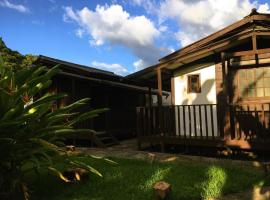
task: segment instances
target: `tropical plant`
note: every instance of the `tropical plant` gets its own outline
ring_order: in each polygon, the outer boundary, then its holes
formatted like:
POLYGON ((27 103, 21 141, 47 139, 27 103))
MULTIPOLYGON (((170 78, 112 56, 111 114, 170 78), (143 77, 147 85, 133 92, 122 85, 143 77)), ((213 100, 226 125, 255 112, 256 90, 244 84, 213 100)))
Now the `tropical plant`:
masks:
POLYGON ((25 178, 26 173, 33 172, 39 172, 42 168, 51 171, 57 175, 65 182, 70 182, 57 167, 57 163, 61 162, 67 169, 69 166, 79 167, 101 176, 97 170, 81 162, 65 150, 63 141, 67 135, 80 133, 89 134, 90 129, 78 129, 74 128, 75 124, 94 117, 108 109, 100 109, 92 110, 82 113, 77 112, 78 108, 82 106, 88 105, 89 99, 82 99, 70 105, 59 108, 52 111, 52 105, 58 100, 65 97, 65 94, 58 94, 46 93, 41 95, 52 83, 51 78, 59 71, 59 67, 57 66, 48 70, 44 67, 29 67, 13 70, 9 66, 5 66, 0 60, 0 160, 0 199, 11 199, 18 198, 19 194, 27 200, 29 196, 25 178))

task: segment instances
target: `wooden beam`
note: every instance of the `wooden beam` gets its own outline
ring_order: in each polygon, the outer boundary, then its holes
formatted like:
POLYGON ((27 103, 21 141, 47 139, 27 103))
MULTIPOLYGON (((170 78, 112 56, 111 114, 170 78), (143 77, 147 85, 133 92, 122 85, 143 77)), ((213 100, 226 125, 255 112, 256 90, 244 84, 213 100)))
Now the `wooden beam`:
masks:
POLYGON ((237 44, 239 42, 243 40, 252 36, 252 33, 246 33, 242 35, 237 35, 237 37, 234 36, 233 38, 226 39, 223 41, 221 41, 216 44, 211 44, 210 46, 206 46, 195 52, 189 53, 181 57, 174 58, 166 62, 162 63, 159 64, 158 67, 163 68, 169 67, 180 66, 182 62, 186 62, 184 63, 190 62, 215 53, 218 51, 221 51, 226 49, 237 44))
MULTIPOLYGON (((67 76, 76 78, 90 81, 95 82, 98 84, 101 84, 113 86, 123 88, 137 91, 145 93, 148 93, 148 89, 147 87, 143 87, 134 85, 128 84, 112 81, 100 79, 96 78, 88 77, 83 76, 61 71, 63 72, 58 72, 59 75, 67 76)), ((162 91, 162 94, 164 95, 168 95, 171 93, 164 91, 162 91)), ((158 91, 154 90, 152 90, 153 95, 154 94, 158 94, 158 91)))
POLYGON ((270 32, 268 31, 257 31, 256 30, 255 35, 260 36, 270 36, 270 32))
POLYGON ((267 48, 263 49, 258 49, 254 51, 255 50, 243 51, 239 52, 227 53, 225 54, 226 58, 238 57, 245 56, 251 56, 257 54, 263 54, 270 53, 270 48, 267 48))

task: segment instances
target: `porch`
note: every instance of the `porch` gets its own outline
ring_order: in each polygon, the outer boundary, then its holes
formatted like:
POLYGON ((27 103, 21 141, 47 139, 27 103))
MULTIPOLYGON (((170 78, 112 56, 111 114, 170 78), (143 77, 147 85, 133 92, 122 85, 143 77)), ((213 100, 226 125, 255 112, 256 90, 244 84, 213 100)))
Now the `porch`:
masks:
POLYGON ((142 144, 156 145, 157 144, 161 145, 161 150, 164 151, 164 145, 178 145, 203 147, 232 148, 247 150, 270 150, 270 101, 269 103, 237 104, 229 105, 224 112, 224 107, 217 104, 183 105, 143 107, 137 107, 137 126, 138 144, 140 149, 142 144))

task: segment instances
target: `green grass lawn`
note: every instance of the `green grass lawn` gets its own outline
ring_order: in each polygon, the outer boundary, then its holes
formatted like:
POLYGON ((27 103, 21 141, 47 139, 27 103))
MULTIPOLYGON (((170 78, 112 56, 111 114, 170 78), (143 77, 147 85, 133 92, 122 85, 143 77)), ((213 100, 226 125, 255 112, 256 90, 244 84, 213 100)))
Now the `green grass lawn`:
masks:
POLYGON ((64 183, 54 176, 48 173, 42 173, 40 178, 30 179, 29 186, 32 187, 31 194, 31 199, 37 199, 94 200, 130 200, 153 199, 153 193, 152 186, 157 181, 163 180, 172 184, 172 199, 201 199, 207 197, 217 197, 221 195, 233 193, 249 189, 254 185, 263 184, 267 184, 268 181, 260 171, 231 166, 208 165, 195 162, 156 163, 152 164, 146 161, 138 160, 110 158, 118 163, 117 165, 107 163, 101 160, 95 160, 88 158, 81 158, 99 170, 104 176, 101 178, 95 175, 90 175, 86 181, 78 183, 64 183))

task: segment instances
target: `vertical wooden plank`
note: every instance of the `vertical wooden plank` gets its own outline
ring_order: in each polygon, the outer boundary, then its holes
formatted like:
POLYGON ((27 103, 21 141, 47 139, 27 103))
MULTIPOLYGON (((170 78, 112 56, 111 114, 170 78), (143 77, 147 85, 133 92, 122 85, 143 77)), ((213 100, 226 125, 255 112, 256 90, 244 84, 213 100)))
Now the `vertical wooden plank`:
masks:
POLYGON ((210 137, 207 135, 209 135, 208 130, 208 122, 207 109, 207 105, 204 105, 205 117, 205 122, 206 134, 206 138, 210 137))
POLYGON ((172 122, 171 122, 173 134, 171 135, 176 136, 176 122, 177 124, 176 119, 176 106, 174 105, 170 106, 172 107, 172 116, 173 114, 172 118, 172 122))
POLYGON ((137 135, 138 149, 141 149, 141 144, 140 137, 142 136, 143 130, 142 124, 142 120, 141 116, 142 116, 141 108, 139 107, 137 107, 137 135))
POLYGON ((214 133, 214 126, 213 113, 213 105, 210 105, 210 110, 211 124, 212 136, 213 140, 215 138, 214 133))
POLYGON ((178 113, 177 111, 178 115, 177 114, 178 117, 178 135, 181 136, 181 112, 179 104, 177 107, 178 113))
POLYGON ((193 116, 194 124, 194 128, 195 138, 197 138, 197 125, 196 120, 197 122, 196 117, 196 105, 194 105, 193 108, 193 116))
POLYGON ((141 124, 141 118, 140 107, 137 107, 136 109, 137 123, 137 137, 140 137, 141 135, 141 129, 142 131, 141 124))
POLYGON ((183 106, 183 119, 184 131, 183 129, 184 133, 184 137, 186 138, 186 133, 187 135, 186 130, 186 123, 185 116, 186 118, 185 113, 185 109, 186 111, 185 106, 184 104, 183 106))
POLYGON ((153 135, 157 134, 157 130, 156 115, 156 107, 152 107, 152 121, 153 131, 153 135))
POLYGON ((202 105, 199 105, 199 116, 200 130, 200 138, 203 138, 203 134, 202 121, 202 114, 201 109, 202 111, 202 105))
POLYGON ((266 123, 265 119, 265 115, 264 104, 262 103, 261 107, 262 105, 262 122, 264 129, 266 129, 266 125, 265 121, 266 123))
POLYGON ((142 128, 143 132, 142 130, 144 136, 148 135, 147 134, 146 128, 145 117, 146 116, 145 113, 145 107, 141 107, 142 111, 142 128))
POLYGON ((188 105, 188 116, 189 130, 189 135, 187 136, 191 137, 192 135, 192 129, 191 116, 191 111, 190 107, 192 106, 188 105))
POLYGON ((145 119, 145 124, 146 134, 149 135, 150 134, 149 129, 149 119, 150 115, 149 117, 149 111, 148 113, 149 109, 148 107, 144 107, 145 112, 145 116, 144 121, 145 119))

